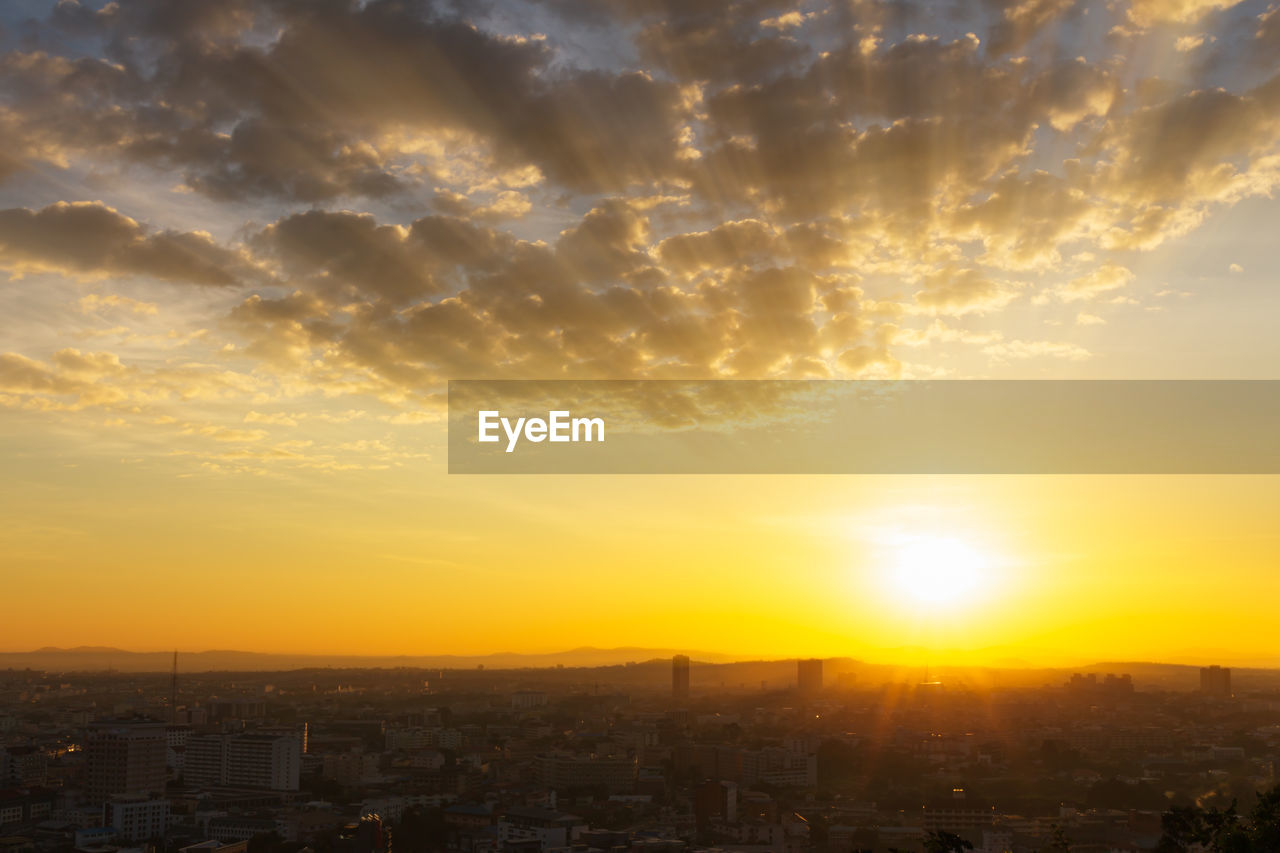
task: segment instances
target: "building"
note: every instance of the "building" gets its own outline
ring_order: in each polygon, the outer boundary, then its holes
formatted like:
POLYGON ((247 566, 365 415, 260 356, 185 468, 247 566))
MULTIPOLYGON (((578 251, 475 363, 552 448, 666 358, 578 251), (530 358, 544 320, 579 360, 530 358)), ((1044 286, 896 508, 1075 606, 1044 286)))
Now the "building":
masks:
POLYGON ((1092 673, 1088 674, 1074 673, 1065 685, 1066 689, 1074 693, 1097 694, 1103 696, 1117 697, 1131 695, 1134 691, 1132 677, 1128 674, 1122 674, 1118 675, 1110 673, 1105 674, 1104 679, 1099 681, 1097 675, 1092 673))
POLYGON ((536 807, 511 807, 503 814, 497 823, 499 841, 505 846, 531 842, 536 842, 540 850, 570 847, 580 834, 589 828, 585 820, 575 816, 536 807))
POLYGON ((375 815, 366 815, 357 822, 345 824, 339 832, 333 848, 336 853, 384 853, 388 848, 389 837, 383 826, 380 818, 375 815))
POLYGON ((189 737, 184 750, 183 767, 183 776, 185 783, 193 785, 222 785, 225 772, 225 735, 193 735, 189 737))
POLYGON ((301 745, 299 739, 292 735, 245 734, 228 738, 227 751, 227 784, 234 787, 263 788, 281 791, 295 791, 299 789, 301 745))
POLYGON ((1214 665, 1200 668, 1200 692, 1205 695, 1225 698, 1232 696, 1231 681, 1231 669, 1214 665))
POLYGON ((614 758, 580 757, 569 755, 542 755, 535 760, 542 784, 548 788, 560 791, 602 788, 613 794, 634 792, 637 774, 637 761, 633 758, 614 758))
POLYGON ((140 842, 163 837, 168 825, 169 817, 169 801, 162 797, 123 796, 111 798, 103 807, 103 824, 114 830, 118 838, 129 841, 140 842))
POLYGON ((368 753, 361 751, 347 751, 349 752, 325 753, 321 760, 321 774, 323 778, 331 780, 343 785, 353 785, 366 783, 377 778, 379 774, 379 757, 377 753, 368 753))
POLYGON ((47 759, 44 751, 32 745, 16 745, 0 749, 0 788, 15 787, 42 787, 47 781, 47 759))
POLYGON ((726 780, 747 786, 762 783, 783 787, 814 787, 817 783, 817 755, 796 753, 781 747, 767 747, 756 750, 720 745, 689 745, 673 751, 672 759, 677 772, 698 775, 716 780, 726 780))
POLYGON ((214 840, 206 841, 180 848, 178 853, 244 853, 247 849, 247 841, 243 841, 231 843, 224 843, 214 840))
POLYGON ((709 779, 699 785, 694 792, 694 806, 695 824, 699 831, 705 831, 714 819, 727 824, 734 824, 737 820, 737 786, 734 782, 709 779))
POLYGON ((809 659, 797 661, 797 687, 801 693, 811 694, 821 692, 823 685, 823 661, 819 659, 809 659))
POLYGON ((768 747, 758 750, 741 750, 738 757, 740 772, 736 778, 748 785, 763 783, 778 787, 814 787, 817 783, 817 756, 813 754, 799 754, 779 747, 768 747))
POLYGON ((981 839, 983 831, 993 827, 997 814, 994 806, 985 802, 969 800, 963 788, 955 788, 950 798, 938 798, 926 804, 924 808, 922 826, 927 831, 944 831, 959 834, 966 837, 972 836, 981 839))
POLYGON ((512 709, 524 710, 547 706, 548 698, 546 693, 542 691, 524 690, 512 693, 510 701, 512 709))
POLYGON ((57 794, 53 789, 0 789, 0 829, 8 829, 18 826, 34 824, 49 818, 56 804, 57 794))
POLYGON ((192 736, 188 739, 184 761, 184 779, 188 784, 213 786, 291 791, 299 790, 301 747, 299 738, 292 734, 212 734, 192 736))
POLYGON ((384 736, 384 746, 387 751, 399 751, 424 750, 435 746, 436 740, 433 732, 422 728, 388 728, 384 736))
POLYGON ((675 655, 672 660, 672 694, 674 699, 683 700, 688 698, 690 687, 690 658, 685 655, 675 655))
POLYGON ((274 819, 243 816, 219 816, 208 820, 207 833, 211 839, 225 844, 251 840, 256 836, 277 832, 278 825, 274 819))
POLYGON ((85 745, 85 794, 91 804, 102 804, 116 796, 144 796, 164 793, 167 771, 167 748, 165 724, 156 721, 138 719, 134 720, 101 721, 89 724, 85 745))

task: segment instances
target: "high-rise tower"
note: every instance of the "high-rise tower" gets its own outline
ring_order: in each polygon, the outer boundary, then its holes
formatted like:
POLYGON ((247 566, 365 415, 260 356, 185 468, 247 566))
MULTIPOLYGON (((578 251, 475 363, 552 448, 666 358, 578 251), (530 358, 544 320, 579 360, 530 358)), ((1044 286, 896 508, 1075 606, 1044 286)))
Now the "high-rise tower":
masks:
POLYGON ((685 655, 675 655, 672 660, 672 694, 674 699, 688 699, 690 686, 690 658, 685 655))

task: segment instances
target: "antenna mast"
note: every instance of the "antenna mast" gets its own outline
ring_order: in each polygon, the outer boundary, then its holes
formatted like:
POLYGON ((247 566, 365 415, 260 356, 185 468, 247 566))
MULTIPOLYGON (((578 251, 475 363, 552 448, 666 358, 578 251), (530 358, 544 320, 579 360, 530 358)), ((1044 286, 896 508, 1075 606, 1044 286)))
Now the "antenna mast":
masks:
POLYGON ((175 648, 173 655, 171 678, 170 713, 170 724, 177 724, 177 707, 176 703, 177 693, 178 665, 178 653, 175 648))

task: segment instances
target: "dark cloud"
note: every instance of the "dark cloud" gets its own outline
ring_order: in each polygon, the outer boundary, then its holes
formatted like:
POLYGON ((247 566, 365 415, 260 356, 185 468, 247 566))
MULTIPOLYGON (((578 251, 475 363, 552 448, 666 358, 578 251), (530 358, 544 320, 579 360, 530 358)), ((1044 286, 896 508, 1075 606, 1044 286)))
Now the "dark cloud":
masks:
POLYGON ((434 17, 428 4, 377 0, 368 4, 265 2, 253 5, 122 3, 92 14, 72 4, 54 16, 78 30, 95 30, 119 54, 113 62, 19 54, 6 57, 6 86, 29 106, 17 131, 23 138, 105 157, 120 153, 136 162, 181 169, 189 186, 219 198, 274 197, 314 202, 341 197, 379 197, 405 188, 396 167, 403 153, 388 136, 451 133, 485 148, 497 167, 535 165, 551 180, 579 191, 616 190, 669 175, 677 161, 681 100, 676 86, 641 73, 554 68, 552 50, 540 39, 496 37, 461 19, 434 17))
POLYGON ((350 298, 385 298, 398 302, 421 297, 440 288, 431 273, 430 257, 409 241, 406 230, 392 226, 378 226, 371 215, 342 212, 309 211, 287 217, 269 226, 250 241, 256 250, 278 262, 282 276, 295 284, 304 283, 311 288, 350 298))
POLYGON ((1019 51, 1041 32, 1059 25, 1073 12, 1078 12, 1083 5, 1077 0, 989 0, 989 4, 998 16, 988 33, 988 52, 997 55, 1019 51))
MULTIPOLYGON (((395 401, 423 394, 448 376, 637 377, 892 375, 905 370, 893 347, 947 342, 985 346, 992 357, 1081 357, 1082 349, 972 334, 936 319, 995 312, 1021 298, 1038 306, 1127 296, 1133 272, 1115 253, 1148 250, 1198 224, 1212 209, 1279 186, 1280 98, 1273 57, 1257 59, 1251 84, 1208 86, 1203 65, 1188 64, 1161 78, 1084 33, 1082 5, 1069 0, 986 0, 981 4, 857 0, 805 5, 779 0, 545 0, 533 15, 504 15, 504 4, 322 0, 126 0, 94 10, 63 0, 33 42, 0 58, 0 180, 32 167, 72 181, 87 172, 109 190, 140 174, 195 193, 226 239, 165 227, 160 202, 151 228, 98 203, 0 211, 0 261, 7 269, 239 286, 221 326, 229 353, 243 353, 337 393, 373 393, 395 401), (552 22, 549 33, 513 32, 525 18, 552 22), (599 35, 608 47, 578 50, 583 33, 599 35)), ((1204 27, 1220 47, 1271 42, 1275 15, 1210 15, 1224 1, 1089 5, 1090 23, 1118 40, 1152 38, 1166 54, 1172 25, 1204 27)), ((5 368, 38 384, 42 361, 5 368)))
POLYGON ((0 210, 0 267, 16 273, 52 271, 85 276, 147 276, 169 281, 207 285, 229 285, 252 280, 251 270, 241 255, 219 245, 208 234, 168 230, 148 231, 139 223, 100 203, 59 203, 37 210, 18 208, 0 210))

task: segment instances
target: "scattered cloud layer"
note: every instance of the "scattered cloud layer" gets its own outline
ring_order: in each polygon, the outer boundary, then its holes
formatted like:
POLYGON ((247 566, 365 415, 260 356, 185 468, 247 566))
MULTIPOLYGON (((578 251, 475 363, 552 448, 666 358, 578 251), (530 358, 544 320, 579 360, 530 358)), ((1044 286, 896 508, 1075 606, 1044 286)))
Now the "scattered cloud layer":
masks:
POLYGON ((449 377, 824 377, 948 375, 944 352, 958 351, 991 371, 1018 362, 1085 362, 1112 313, 1162 285, 1142 279, 1141 260, 1239 201, 1271 194, 1280 182, 1280 86, 1275 9, 1237 0, 995 0, 946 7, 903 0, 668 2, 661 0, 559 0, 482 4, 273 0, 127 0, 100 6, 60 0, 44 18, 20 22, 0 59, 0 267, 28 315, 50 317, 43 339, 3 347, 1 403, 28 410, 113 409, 114 416, 157 419, 165 401, 220 396, 242 404, 228 424, 182 427, 215 442, 257 444, 306 420, 279 400, 373 398, 394 418, 430 406, 449 377), (79 289, 68 311, 45 295, 49 280, 79 289), (86 337, 120 342, 120 353, 84 351, 86 337))

